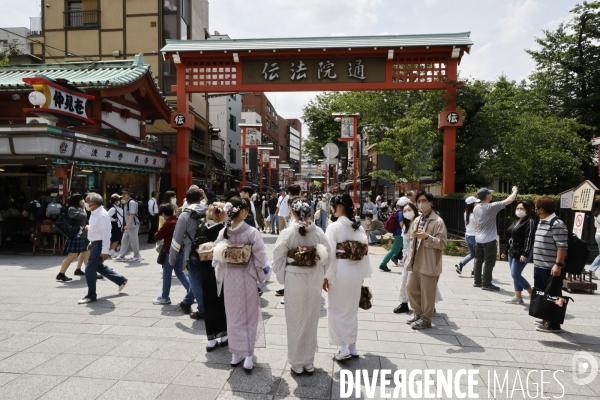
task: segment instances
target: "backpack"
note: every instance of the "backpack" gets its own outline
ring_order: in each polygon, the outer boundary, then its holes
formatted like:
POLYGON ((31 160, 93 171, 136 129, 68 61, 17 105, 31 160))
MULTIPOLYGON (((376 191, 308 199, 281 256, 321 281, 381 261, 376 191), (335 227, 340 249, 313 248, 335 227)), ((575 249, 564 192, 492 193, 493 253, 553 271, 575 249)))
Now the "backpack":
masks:
POLYGON ((135 201, 138 207, 137 209, 137 213, 135 214, 135 218, 137 218, 139 224, 140 223, 147 219, 147 211, 145 206, 143 202, 130 199, 127 203, 127 208, 129 212, 129 202, 134 201, 135 201))
MULTIPOLYGON (((573 233, 569 233, 567 243, 568 247, 567 251, 567 255, 564 262, 563 270, 571 274, 578 275, 582 273, 585 267, 589 254, 589 250, 586 243, 582 241, 579 237, 573 233)), ((555 221, 559 218, 555 217, 550 221, 550 229, 552 229, 555 221)))
POLYGON ((76 236, 81 232, 81 228, 77 222, 73 219, 69 218, 67 214, 61 214, 54 223, 54 227, 55 227, 65 236, 70 239, 76 238, 76 236))
POLYGON ((206 242, 206 231, 205 227, 206 219, 206 214, 198 212, 191 209, 187 208, 182 212, 190 212, 190 219, 198 220, 198 227, 196 231, 195 236, 192 238, 186 230, 186 234, 191 241, 192 246, 191 247, 191 251, 195 251, 199 245, 206 242))
POLYGON ((388 217, 384 224, 384 228, 390 233, 395 234, 395 233, 400 227, 397 216, 400 210, 394 210, 388 217))
POLYGON ((60 204, 56 202, 50 202, 47 207, 46 214, 48 217, 53 216, 57 216, 61 214, 61 210, 62 208, 61 204, 60 204))

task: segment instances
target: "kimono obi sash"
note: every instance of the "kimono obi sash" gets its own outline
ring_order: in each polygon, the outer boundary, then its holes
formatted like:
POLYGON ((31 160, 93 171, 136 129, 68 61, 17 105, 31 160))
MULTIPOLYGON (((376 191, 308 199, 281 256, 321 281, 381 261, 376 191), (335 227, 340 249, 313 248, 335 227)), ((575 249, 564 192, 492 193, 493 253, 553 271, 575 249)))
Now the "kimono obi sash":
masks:
POLYGON ((303 267, 314 267, 320 259, 317 251, 316 246, 309 246, 305 247, 299 246, 297 248, 288 251, 288 258, 295 260, 292 262, 288 262, 288 265, 303 267))
POLYGON ((354 261, 363 260, 364 256, 368 254, 368 245, 357 241, 348 240, 341 243, 337 243, 336 248, 336 259, 348 259, 354 261))
POLYGON ((226 262, 232 264, 236 264, 243 265, 248 264, 252 255, 252 245, 236 244, 229 244, 223 252, 223 256, 226 262))

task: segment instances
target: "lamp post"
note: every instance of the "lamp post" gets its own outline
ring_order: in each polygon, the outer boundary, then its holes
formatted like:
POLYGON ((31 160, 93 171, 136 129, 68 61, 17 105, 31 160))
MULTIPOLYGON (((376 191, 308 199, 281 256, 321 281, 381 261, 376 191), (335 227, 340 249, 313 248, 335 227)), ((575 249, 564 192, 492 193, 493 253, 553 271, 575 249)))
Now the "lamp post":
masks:
POLYGON ((241 123, 237 125, 242 129, 241 133, 242 143, 241 147, 243 164, 242 169, 242 187, 246 185, 246 165, 249 167, 248 156, 246 149, 253 148, 257 148, 260 141, 260 132, 259 130, 262 126, 262 124, 243 124, 241 123), (251 138, 251 140, 247 141, 247 132, 252 129, 252 132, 256 132, 256 137, 251 138))
POLYGON ((357 121, 360 114, 352 114, 350 115, 334 113, 332 116, 334 117, 334 121, 341 123, 341 136, 338 141, 353 142, 353 200, 354 204, 358 204, 357 189, 357 173, 358 161, 357 163, 358 136, 357 121))

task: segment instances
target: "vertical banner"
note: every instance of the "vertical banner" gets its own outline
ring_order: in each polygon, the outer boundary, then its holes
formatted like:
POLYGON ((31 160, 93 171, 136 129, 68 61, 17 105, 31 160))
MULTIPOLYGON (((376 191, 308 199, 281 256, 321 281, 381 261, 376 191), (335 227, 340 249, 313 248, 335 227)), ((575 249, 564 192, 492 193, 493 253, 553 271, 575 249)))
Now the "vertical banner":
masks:
POLYGON ((270 158, 270 152, 267 150, 262 150, 261 157, 261 164, 269 164, 270 158))
POLYGON ((272 159, 270 160, 270 164, 269 168, 272 170, 277 170, 277 161, 276 159, 272 159))

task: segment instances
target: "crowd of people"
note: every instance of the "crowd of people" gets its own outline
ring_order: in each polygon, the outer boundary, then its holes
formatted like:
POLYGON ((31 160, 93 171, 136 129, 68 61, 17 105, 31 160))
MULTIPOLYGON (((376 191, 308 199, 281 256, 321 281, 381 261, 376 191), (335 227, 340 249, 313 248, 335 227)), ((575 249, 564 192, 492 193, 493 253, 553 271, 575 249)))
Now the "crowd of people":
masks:
MULTIPOLYGON (((151 225, 148 243, 156 243, 163 279, 162 292, 152 303, 159 305, 170 304, 171 279, 175 275, 186 291, 178 306, 192 318, 205 320, 208 352, 228 345, 232 366, 242 365, 246 371, 252 371, 254 350, 266 344, 258 284, 266 282, 273 271, 285 294, 288 359, 293 374, 313 373, 322 290, 328 294, 327 313, 330 343, 339 347, 335 359, 341 362, 357 356, 358 313, 364 282, 373 273, 367 246, 380 244, 378 238, 390 232, 394 241, 380 265, 380 271, 389 272, 389 260, 402 268, 398 307, 393 310, 397 314, 413 312, 406 322, 415 330, 431 328, 436 305, 442 298, 437 284, 442 271, 442 252, 448 242, 445 222, 434 207, 434 197, 430 193, 410 191, 390 207, 379 198, 374 203, 368 196, 362 210, 366 218, 365 228, 356 216, 353 200, 349 194, 302 196, 300 186, 293 185, 276 193, 256 193, 249 187, 228 191, 224 201, 214 201, 199 187, 192 185, 186 193, 184 204, 178 208, 175 193, 169 190, 160 200, 155 191, 146 206, 151 225), (261 231, 278 235, 270 266, 261 231)), ((71 195, 68 217, 79 227, 79 233, 65 244, 66 256, 56 280, 67 282, 66 270, 79 253, 76 274, 85 276, 89 291, 79 305, 97 300, 96 279, 108 278, 122 290, 129 280, 105 265, 105 260, 139 263, 139 203, 133 200, 129 189, 113 194, 105 209, 100 194, 71 195)), ((508 247, 501 256, 510 264, 515 294, 508 304, 523 304, 522 291, 532 294, 533 288, 523 274, 527 262, 534 260, 534 287, 543 288, 552 280, 552 290, 560 290, 565 274, 563 268, 567 246, 567 227, 555 216, 556 201, 543 195, 535 201, 535 211, 540 219, 537 229, 531 217, 532 205, 525 201, 517 202, 516 219, 507 231, 508 247)), ((497 242, 496 214, 516 199, 517 187, 504 201, 492 202, 491 190, 482 187, 475 197, 467 197, 465 213, 466 239, 470 254, 454 266, 458 275, 474 257, 473 287, 491 291, 500 290, 492 282, 497 242)), ((539 332, 560 332, 560 325, 537 320, 539 332)))

